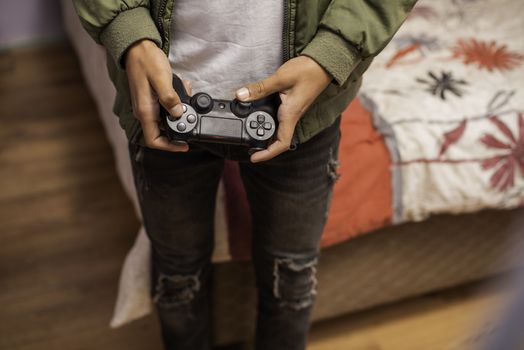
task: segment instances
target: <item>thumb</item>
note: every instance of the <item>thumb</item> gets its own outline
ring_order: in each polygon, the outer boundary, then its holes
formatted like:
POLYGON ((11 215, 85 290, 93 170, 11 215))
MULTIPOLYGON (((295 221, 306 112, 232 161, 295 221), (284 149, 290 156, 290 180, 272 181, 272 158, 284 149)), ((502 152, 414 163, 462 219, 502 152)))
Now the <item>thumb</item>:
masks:
POLYGON ((243 87, 236 91, 236 98, 241 101, 250 101, 257 100, 261 98, 265 97, 273 93, 282 91, 288 87, 286 83, 276 74, 273 74, 265 79, 252 83, 248 84, 247 86, 243 87))

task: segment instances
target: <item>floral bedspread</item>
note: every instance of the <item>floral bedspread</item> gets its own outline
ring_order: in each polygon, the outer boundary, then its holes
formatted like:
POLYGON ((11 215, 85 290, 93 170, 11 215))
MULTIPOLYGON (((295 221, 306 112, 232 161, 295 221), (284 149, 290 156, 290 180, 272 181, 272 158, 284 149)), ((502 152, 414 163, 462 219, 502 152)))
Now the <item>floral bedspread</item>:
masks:
POLYGON ((434 213, 466 213, 488 208, 509 208, 524 205, 524 0, 424 0, 419 2, 408 20, 368 71, 362 90, 361 99, 372 115, 375 127, 383 134, 391 156, 393 203, 393 223, 421 220, 434 213))

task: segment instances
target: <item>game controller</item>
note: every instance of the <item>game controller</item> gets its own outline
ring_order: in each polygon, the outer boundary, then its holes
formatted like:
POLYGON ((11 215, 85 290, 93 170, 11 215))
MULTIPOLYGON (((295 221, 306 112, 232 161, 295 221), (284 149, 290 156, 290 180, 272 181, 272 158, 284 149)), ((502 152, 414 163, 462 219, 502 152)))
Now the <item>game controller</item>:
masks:
POLYGON ((200 92, 192 96, 188 95, 179 76, 173 75, 173 87, 181 100, 185 111, 181 117, 173 117, 165 109, 161 108, 161 120, 168 138, 172 142, 183 141, 191 143, 196 142, 218 143, 236 145, 242 145, 248 147, 250 153, 267 148, 276 134, 277 124, 277 113, 280 99, 277 93, 259 100, 251 102, 243 102, 236 100, 226 100, 214 99, 208 94, 200 92))

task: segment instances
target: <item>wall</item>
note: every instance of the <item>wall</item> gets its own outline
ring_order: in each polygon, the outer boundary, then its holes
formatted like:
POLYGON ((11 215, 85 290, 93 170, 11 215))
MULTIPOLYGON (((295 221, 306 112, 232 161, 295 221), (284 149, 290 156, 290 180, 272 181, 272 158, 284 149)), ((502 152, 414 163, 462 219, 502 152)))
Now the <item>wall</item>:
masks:
POLYGON ((60 6, 59 0, 0 0, 0 48, 31 44, 63 39, 65 36, 62 25, 60 6))

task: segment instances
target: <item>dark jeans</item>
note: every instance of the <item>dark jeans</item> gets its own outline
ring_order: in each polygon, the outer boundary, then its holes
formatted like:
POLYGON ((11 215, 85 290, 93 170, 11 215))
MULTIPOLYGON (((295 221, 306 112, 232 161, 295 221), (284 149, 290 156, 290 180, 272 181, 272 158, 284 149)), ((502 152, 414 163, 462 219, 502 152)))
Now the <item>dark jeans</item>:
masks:
POLYGON ((238 146, 214 145, 193 145, 188 153, 173 153, 150 149, 130 143, 130 150, 135 181, 143 215, 144 224, 152 244, 153 256, 154 298, 160 319, 165 347, 170 350, 211 350, 210 294, 212 265, 210 260, 214 245, 214 218, 216 194, 225 158, 237 160, 248 197, 253 226, 252 255, 258 290, 258 310, 256 332, 256 350, 305 350, 316 290, 316 268, 320 251, 319 244, 326 220, 333 185, 337 177, 340 117, 334 124, 294 150, 286 152, 269 161, 256 164, 250 163, 246 148, 238 146))

